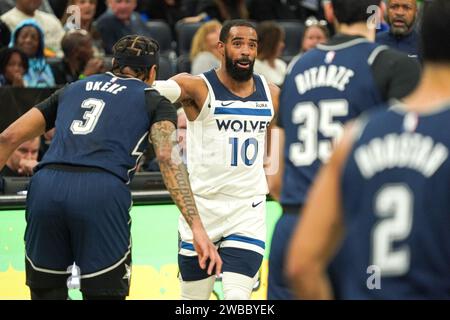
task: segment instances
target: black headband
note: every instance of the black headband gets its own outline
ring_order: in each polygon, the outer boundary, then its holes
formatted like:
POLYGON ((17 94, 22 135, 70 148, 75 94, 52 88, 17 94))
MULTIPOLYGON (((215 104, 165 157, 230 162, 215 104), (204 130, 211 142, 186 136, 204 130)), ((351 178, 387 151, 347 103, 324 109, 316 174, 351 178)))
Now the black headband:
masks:
POLYGON ((150 55, 134 56, 129 55, 121 53, 116 53, 115 52, 114 57, 121 66, 125 66, 146 67, 150 67, 154 65, 158 66, 159 62, 159 54, 160 53, 156 52, 150 55))

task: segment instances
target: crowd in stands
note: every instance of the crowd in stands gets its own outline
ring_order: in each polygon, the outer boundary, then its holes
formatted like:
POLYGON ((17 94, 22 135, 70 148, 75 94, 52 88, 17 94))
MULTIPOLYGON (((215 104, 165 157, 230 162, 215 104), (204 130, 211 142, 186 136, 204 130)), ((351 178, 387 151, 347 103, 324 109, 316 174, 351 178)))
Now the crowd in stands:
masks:
MULTIPOLYGON (((323 6, 327 6, 331 0, 125 0, 19 0, 15 1, 1 0, 0 5, 0 86, 39 88, 61 86, 93 74, 107 71, 111 64, 112 45, 123 36, 129 34, 140 34, 155 38, 161 45, 161 59, 159 77, 163 79, 180 72, 201 73, 221 65, 216 46, 222 24, 225 20, 238 18, 249 19, 257 26, 259 41, 259 52, 254 70, 281 87, 290 62, 301 57, 305 52, 326 41, 333 32, 333 27, 325 22, 323 6)), ((407 5, 400 5, 386 0, 385 17, 380 15, 381 23, 378 27, 377 41, 405 52, 412 58, 420 58, 418 46, 417 24, 420 8, 416 6, 415 0, 410 0, 407 5)))

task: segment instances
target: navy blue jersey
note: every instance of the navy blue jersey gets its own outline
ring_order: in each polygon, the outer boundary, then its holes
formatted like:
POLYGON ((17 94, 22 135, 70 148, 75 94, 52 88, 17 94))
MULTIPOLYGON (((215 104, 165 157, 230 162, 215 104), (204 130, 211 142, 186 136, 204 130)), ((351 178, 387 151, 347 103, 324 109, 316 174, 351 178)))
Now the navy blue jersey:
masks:
POLYGON ((342 180, 342 191, 345 227, 347 235, 341 252, 347 261, 341 267, 335 280, 339 289, 338 296, 345 299, 427 299, 450 298, 450 162, 449 158, 450 138, 448 127, 450 120, 450 103, 447 107, 436 112, 419 116, 414 113, 405 113, 401 106, 395 106, 392 110, 375 113, 365 125, 353 147, 343 171, 342 180), (382 275, 377 286, 376 274, 382 275))
POLYGON ((322 45, 304 55, 295 63, 287 76, 280 97, 280 117, 278 123, 285 130, 285 147, 284 151, 285 165, 281 201, 282 205, 302 205, 305 201, 306 194, 321 164, 327 160, 331 153, 334 141, 340 137, 343 131, 343 124, 366 110, 382 103, 382 97, 375 82, 371 65, 378 54, 386 48, 370 42, 363 38, 356 38, 337 45, 322 45))
POLYGON ((61 164, 101 168, 119 177, 125 182, 129 182, 138 161, 148 143, 147 136, 152 124, 159 121, 167 120, 176 123, 176 112, 172 104, 142 81, 134 78, 120 78, 111 73, 106 73, 92 76, 85 79, 71 84, 56 93, 37 107, 43 112, 48 128, 56 127, 56 133, 48 150, 39 165, 38 169, 50 164, 61 164))

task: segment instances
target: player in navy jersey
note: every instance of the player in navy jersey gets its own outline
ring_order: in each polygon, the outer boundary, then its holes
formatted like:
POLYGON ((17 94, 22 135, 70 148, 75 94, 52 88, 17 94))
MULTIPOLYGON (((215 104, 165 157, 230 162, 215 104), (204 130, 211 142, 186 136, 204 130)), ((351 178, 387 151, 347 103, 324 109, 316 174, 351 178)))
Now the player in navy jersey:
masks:
POLYGON ((128 295, 131 275, 131 220, 129 212, 132 205, 131 194, 128 185, 150 137, 156 152, 163 177, 169 192, 192 230, 195 239, 194 248, 198 252, 200 266, 207 272, 220 272, 221 260, 213 244, 209 239, 199 217, 190 187, 185 166, 172 152, 172 137, 176 124, 176 111, 172 104, 150 86, 155 79, 159 60, 159 45, 153 40, 139 36, 125 36, 114 45, 113 72, 91 76, 66 86, 32 109, 7 128, 0 136, 0 170, 12 151, 24 141, 41 134, 55 126, 56 132, 51 145, 32 178, 27 198, 25 242, 26 254, 26 281, 31 291, 31 299, 66 299, 68 288, 76 279, 68 278, 71 274, 80 276, 83 299, 107 299, 122 300, 128 295), (72 272, 68 272, 68 266, 72 266, 72 272))
POLYGON ((402 98, 412 91, 417 84, 420 73, 420 65, 415 61, 410 61, 406 55, 373 43, 375 36, 375 25, 372 29, 367 22, 371 15, 367 13, 368 6, 381 4, 379 0, 332 0, 334 22, 337 33, 328 43, 319 45, 302 56, 293 66, 287 76, 280 95, 280 110, 277 124, 284 130, 284 143, 281 149, 283 168, 274 183, 271 192, 280 202, 283 208, 283 214, 275 226, 269 260, 268 299, 292 299, 293 295, 287 284, 283 271, 287 245, 299 217, 310 187, 321 165, 328 160, 334 144, 342 135, 344 123, 365 111, 392 98, 402 98))
POLYGON ((335 278, 338 290, 335 295, 343 299, 450 299, 450 240, 448 230, 450 223, 450 200, 449 193, 450 169, 448 124, 450 120, 450 22, 450 3, 446 0, 434 0, 424 13, 421 33, 425 65, 422 79, 417 89, 401 103, 397 101, 389 104, 390 109, 374 112, 357 120, 351 124, 329 162, 320 172, 304 210, 304 215, 296 230, 289 252, 288 271, 299 297, 311 299, 326 299, 334 297, 325 271, 328 264, 340 247, 345 259, 335 278))

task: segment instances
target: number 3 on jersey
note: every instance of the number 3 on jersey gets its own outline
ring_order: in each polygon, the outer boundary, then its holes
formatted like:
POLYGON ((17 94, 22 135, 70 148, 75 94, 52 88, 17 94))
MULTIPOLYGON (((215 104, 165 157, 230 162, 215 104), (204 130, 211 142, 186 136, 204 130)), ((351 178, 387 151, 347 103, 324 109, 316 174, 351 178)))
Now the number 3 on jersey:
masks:
POLYGON ((343 132, 343 124, 337 121, 333 121, 333 117, 343 117, 348 115, 348 102, 345 100, 325 100, 319 102, 319 109, 313 102, 300 103, 293 109, 292 120, 294 124, 299 125, 298 130, 298 143, 291 144, 289 152, 290 161, 296 166, 306 166, 310 165, 318 158, 323 162, 327 161, 332 152, 333 146, 331 141, 327 140, 319 141, 318 136, 319 132, 325 137, 332 139, 334 143, 339 140, 343 132))
POLYGON ((92 132, 94 129, 102 112, 105 105, 105 102, 102 100, 91 98, 83 101, 80 108, 87 109, 91 110, 86 111, 83 116, 84 122, 80 120, 74 120, 71 125, 70 129, 74 135, 86 135, 92 132))

